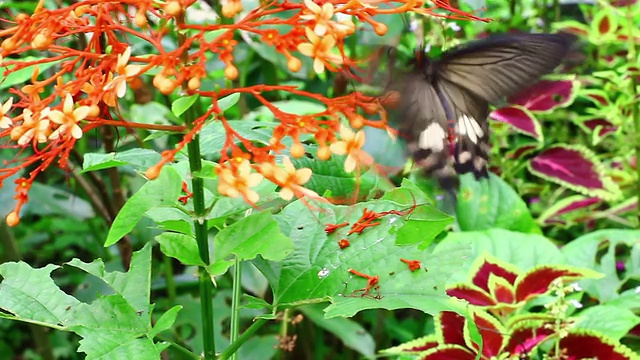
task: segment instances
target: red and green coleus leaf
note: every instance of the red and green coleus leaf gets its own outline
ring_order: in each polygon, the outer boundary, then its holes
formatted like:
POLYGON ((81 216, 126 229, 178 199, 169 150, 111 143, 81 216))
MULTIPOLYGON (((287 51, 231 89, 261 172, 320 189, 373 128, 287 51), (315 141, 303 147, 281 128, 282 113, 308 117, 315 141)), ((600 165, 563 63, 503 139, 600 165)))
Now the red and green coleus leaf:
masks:
POLYGON ((618 27, 618 23, 617 18, 609 9, 605 7, 601 7, 595 15, 591 23, 591 33, 590 39, 593 43, 598 44, 615 38, 615 34, 618 27))
POLYGON ((551 112, 560 107, 565 107, 571 104, 575 98, 580 88, 580 83, 576 80, 574 75, 567 75, 554 79, 542 80, 524 91, 508 99, 509 103, 518 105, 532 112, 540 112, 544 113, 551 112))
POLYGON ((529 163, 529 168, 532 173, 547 180, 557 183, 578 192, 586 195, 598 197, 605 200, 617 200, 621 195, 620 188, 605 174, 604 167, 593 152, 585 147, 574 145, 559 145, 550 148, 535 156, 529 163))
POLYGON ((602 117, 590 117, 582 120, 578 120, 577 123, 585 132, 591 133, 599 139, 605 137, 606 135, 615 133, 619 129, 616 125, 610 121, 602 117))
POLYGON ((551 324, 555 321, 555 317, 545 314, 524 314, 509 319, 507 326, 509 333, 508 341, 503 350, 503 351, 515 355, 529 353, 536 347, 554 333, 553 328, 546 325, 551 324))
POLYGON ((640 356, 631 349, 614 340, 591 331, 573 331, 566 336, 559 340, 559 348, 561 349, 563 356, 569 359, 596 359, 619 360, 639 360, 640 356))
POLYGON ((411 353, 416 353, 423 352, 430 349, 437 347, 441 342, 438 341, 438 337, 435 335, 428 335, 402 344, 391 348, 385 349, 380 351, 380 353, 388 355, 397 355, 411 353))
POLYGON ((447 289, 446 292, 449 296, 451 296, 468 301, 471 305, 482 306, 492 306, 497 304, 496 302, 490 294, 484 290, 474 285, 462 284, 455 284, 447 289))
POLYGON ((591 101, 599 108, 605 108, 611 105, 611 100, 610 102, 609 96, 607 92, 600 89, 582 89, 579 95, 591 101))
POLYGON ((532 137, 539 141, 543 141, 543 134, 539 123, 534 114, 523 106, 515 105, 497 109, 490 114, 491 119, 509 124, 518 132, 532 137))
POLYGON ((545 265, 531 269, 519 277, 515 284, 516 302, 526 301, 535 296, 543 294, 547 292, 552 282, 557 279, 561 279, 568 282, 585 278, 600 278, 603 276, 589 269, 583 269, 559 265, 545 265))
POLYGON ((460 360, 476 360, 476 354, 472 351, 462 346, 458 345, 441 345, 437 347, 419 354, 419 359, 424 360, 449 360, 453 359, 460 360))
POLYGON ((539 224, 556 224, 559 222, 565 225, 567 222, 562 215, 572 213, 574 214, 579 211, 592 208, 596 204, 600 203, 602 200, 596 197, 586 197, 582 195, 575 195, 564 198, 558 201, 542 213, 537 219, 539 224))
POLYGON ((492 256, 485 252, 475 261, 470 270, 473 275, 472 279, 472 283, 477 286, 488 292, 490 291, 489 286, 489 279, 492 274, 506 279, 510 284, 514 284, 521 271, 517 267, 502 261, 492 256))
MULTIPOLYGON (((472 341, 468 326, 468 319, 454 312, 442 312, 435 318, 436 332, 437 336, 444 345, 455 345, 463 347, 470 350, 475 354, 479 351, 480 345, 472 341)), ((482 339, 482 358, 491 358, 500 354, 506 342, 505 329, 496 318, 483 311, 473 311, 472 315, 474 323, 482 339)))

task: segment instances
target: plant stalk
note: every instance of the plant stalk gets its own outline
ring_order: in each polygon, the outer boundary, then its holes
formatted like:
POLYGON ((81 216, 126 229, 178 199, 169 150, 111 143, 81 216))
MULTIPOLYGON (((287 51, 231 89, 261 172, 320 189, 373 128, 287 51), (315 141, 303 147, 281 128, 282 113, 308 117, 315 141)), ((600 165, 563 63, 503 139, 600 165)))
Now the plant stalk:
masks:
POLYGON ((267 320, 260 318, 255 321, 243 334, 239 336, 237 340, 231 343, 229 347, 222 352, 218 360, 226 360, 240 348, 242 344, 243 344, 252 337, 254 333, 267 323, 267 320))
MULTIPOLYGON (((239 335, 240 315, 240 303, 242 276, 241 263, 236 255, 235 260, 234 268, 233 289, 233 294, 231 308, 231 321, 230 338, 230 342, 233 343, 237 340, 239 335)), ((233 360, 238 360, 238 353, 234 352, 232 356, 233 360)))

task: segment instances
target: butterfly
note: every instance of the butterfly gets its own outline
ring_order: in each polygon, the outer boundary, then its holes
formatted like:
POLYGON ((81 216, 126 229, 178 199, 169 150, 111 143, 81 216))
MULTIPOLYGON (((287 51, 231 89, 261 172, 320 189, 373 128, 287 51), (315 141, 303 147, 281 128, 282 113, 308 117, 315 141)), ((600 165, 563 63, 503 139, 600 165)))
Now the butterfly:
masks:
MULTIPOLYGON (((453 191, 459 187, 458 174, 473 173, 477 179, 488 177, 489 131, 488 120, 489 106, 508 96, 516 94, 535 84, 540 77, 553 71, 568 54, 575 40, 573 35, 561 33, 557 34, 520 34, 498 35, 471 42, 444 52, 439 59, 429 59, 422 50, 417 50, 408 72, 393 73, 386 90, 396 90, 399 94, 399 135, 407 141, 408 149, 416 164, 428 174, 435 176, 444 190, 453 191)), ((395 61, 390 55, 389 63, 392 67, 395 61)))

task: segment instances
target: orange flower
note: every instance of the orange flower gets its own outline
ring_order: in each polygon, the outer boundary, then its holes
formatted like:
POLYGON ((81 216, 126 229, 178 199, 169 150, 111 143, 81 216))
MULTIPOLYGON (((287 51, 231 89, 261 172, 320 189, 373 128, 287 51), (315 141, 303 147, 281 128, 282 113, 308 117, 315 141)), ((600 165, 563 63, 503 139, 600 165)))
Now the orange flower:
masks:
POLYGON ((74 106, 73 100, 70 94, 67 94, 63 106, 63 111, 56 110, 52 110, 49 115, 51 121, 60 125, 48 138, 53 140, 58 139, 61 134, 70 133, 73 138, 78 139, 82 137, 83 133, 82 128, 77 124, 87 117, 91 109, 89 106, 81 106, 75 109, 74 106))
POLYGON ((312 175, 312 170, 308 168, 296 169, 291 161, 286 155, 283 160, 284 169, 280 168, 276 168, 273 175, 281 187, 279 194, 282 199, 288 201, 292 199, 296 193, 298 193, 308 197, 315 196, 318 194, 301 186, 309 181, 312 175))
POLYGON ((34 117, 33 112, 29 109, 24 109, 23 114, 23 122, 20 126, 14 127, 11 131, 10 136, 13 140, 17 140, 18 145, 25 145, 35 138, 37 142, 42 143, 47 141, 47 136, 50 131, 50 122, 47 118, 51 109, 47 107, 34 117))
POLYGON ((122 98, 126 93, 127 88, 126 84, 127 78, 137 75, 140 71, 141 67, 138 65, 127 65, 131 54, 131 47, 127 47, 123 53, 118 55, 118 59, 116 67, 116 71, 119 75, 117 76, 110 82, 105 86, 105 90, 109 90, 114 89, 115 93, 118 98, 122 98))
POLYGON ((314 71, 317 73, 323 73, 325 66, 325 62, 329 61, 329 60, 337 64, 341 64, 343 60, 341 56, 330 53, 331 49, 335 46, 336 40, 332 35, 328 35, 321 38, 316 35, 311 29, 305 27, 306 35, 310 42, 299 44, 297 48, 299 52, 307 56, 314 58, 314 71))
POLYGON ((304 3, 308 10, 312 12, 309 14, 301 15, 300 18, 307 20, 315 20, 316 24, 315 23, 314 31, 316 35, 321 37, 325 35, 329 26, 330 20, 332 18, 334 11, 334 6, 329 2, 325 2, 322 7, 318 5, 312 0, 304 0, 304 3))
POLYGON ((248 160, 244 160, 237 166, 235 174, 231 169, 225 168, 218 168, 219 181, 218 188, 219 193, 226 196, 233 197, 243 196, 250 203, 255 204, 259 199, 259 194, 250 188, 259 184, 263 179, 263 175, 251 172, 251 166, 248 160))
POLYGON ((356 133, 344 125, 340 125, 339 133, 342 140, 332 143, 330 147, 331 152, 337 155, 347 155, 344 165, 344 170, 348 173, 352 172, 355 169, 358 162, 369 161, 371 157, 361 149, 365 142, 365 134, 363 130, 361 130, 356 133))
POLYGON ((0 129, 5 129, 10 127, 13 123, 13 121, 7 116, 6 115, 11 109, 11 107, 13 103, 13 99, 11 96, 0 108, 0 129))
MULTIPOLYGON (((90 82, 82 84, 81 91, 90 95, 94 94, 97 89, 101 89, 104 83, 110 83, 113 79, 113 73, 109 72, 106 76, 106 81, 103 82, 104 76, 100 75, 97 75, 91 78, 90 82)), ((112 92, 105 92, 102 96, 102 100, 110 107, 116 107, 116 95, 112 92)))

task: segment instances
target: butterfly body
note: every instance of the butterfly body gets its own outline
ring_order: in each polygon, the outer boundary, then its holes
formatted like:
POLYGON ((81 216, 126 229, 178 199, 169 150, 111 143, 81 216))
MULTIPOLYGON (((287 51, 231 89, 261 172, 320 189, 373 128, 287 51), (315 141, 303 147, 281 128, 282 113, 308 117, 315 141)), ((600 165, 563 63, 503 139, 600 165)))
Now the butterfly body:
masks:
POLYGON ((562 34, 520 34, 495 36, 446 51, 438 60, 430 59, 421 51, 416 51, 411 70, 407 73, 399 74, 390 86, 402 95, 400 107, 400 135, 408 140, 408 149, 417 164, 429 174, 435 175, 445 190, 455 189, 458 185, 457 175, 471 172, 478 178, 488 177, 487 164, 490 148, 488 140, 489 130, 487 119, 490 105, 507 96, 514 95, 532 85, 542 76, 552 71, 567 54, 574 40, 573 36, 562 34))

